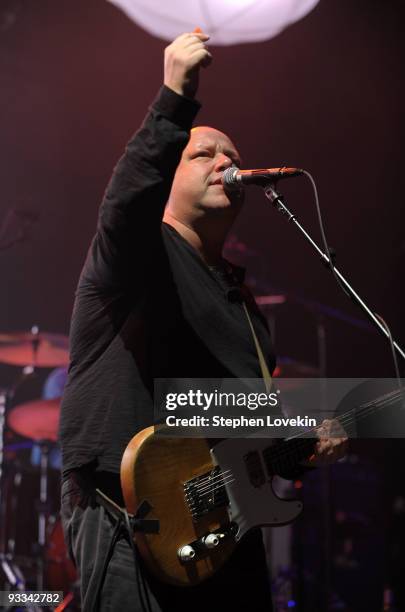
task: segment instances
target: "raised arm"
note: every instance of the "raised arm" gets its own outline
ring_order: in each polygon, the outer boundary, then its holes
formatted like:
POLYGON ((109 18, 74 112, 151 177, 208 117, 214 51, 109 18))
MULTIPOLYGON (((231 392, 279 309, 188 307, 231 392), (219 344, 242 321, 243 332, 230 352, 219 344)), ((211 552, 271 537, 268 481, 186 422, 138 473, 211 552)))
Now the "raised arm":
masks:
POLYGON ((172 180, 183 150, 188 140, 191 126, 200 106, 194 99, 198 86, 199 70, 201 66, 207 66, 212 58, 204 44, 209 37, 200 32, 182 34, 165 49, 164 82, 141 127, 129 142, 124 153, 115 168, 101 204, 96 235, 91 245, 81 279, 81 284, 91 284, 108 288, 122 286, 137 255, 142 255, 141 262, 146 260, 146 254, 160 234, 160 226, 165 205, 170 192, 172 180))

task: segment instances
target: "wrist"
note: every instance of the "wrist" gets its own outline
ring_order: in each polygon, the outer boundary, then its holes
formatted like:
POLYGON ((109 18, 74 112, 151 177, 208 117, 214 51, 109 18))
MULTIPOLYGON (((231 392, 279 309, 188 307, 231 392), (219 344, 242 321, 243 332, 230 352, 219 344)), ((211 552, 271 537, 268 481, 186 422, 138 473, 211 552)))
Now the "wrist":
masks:
POLYGON ((164 85, 179 95, 190 99, 194 99, 196 92, 196 88, 193 84, 186 81, 180 81, 169 80, 164 79, 164 85))
POLYGON ((195 92, 192 92, 187 89, 188 88, 177 86, 168 82, 164 82, 164 85, 178 95, 189 99, 194 99, 195 95, 195 92))
POLYGON ((201 106, 197 100, 188 98, 182 95, 180 95, 164 83, 158 93, 151 106, 158 112, 175 124, 189 131, 201 106))

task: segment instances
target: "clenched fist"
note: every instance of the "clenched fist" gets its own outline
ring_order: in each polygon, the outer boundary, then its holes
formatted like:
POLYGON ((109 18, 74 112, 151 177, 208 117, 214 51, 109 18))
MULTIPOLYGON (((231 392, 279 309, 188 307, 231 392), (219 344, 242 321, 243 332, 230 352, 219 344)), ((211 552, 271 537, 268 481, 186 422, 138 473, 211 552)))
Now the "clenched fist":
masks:
POLYGON ((176 38, 165 50, 164 63, 164 84, 177 93, 186 97, 193 98, 197 92, 200 66, 206 67, 212 62, 212 55, 206 48, 205 43, 210 37, 202 32, 195 31, 191 33, 185 33, 176 38))

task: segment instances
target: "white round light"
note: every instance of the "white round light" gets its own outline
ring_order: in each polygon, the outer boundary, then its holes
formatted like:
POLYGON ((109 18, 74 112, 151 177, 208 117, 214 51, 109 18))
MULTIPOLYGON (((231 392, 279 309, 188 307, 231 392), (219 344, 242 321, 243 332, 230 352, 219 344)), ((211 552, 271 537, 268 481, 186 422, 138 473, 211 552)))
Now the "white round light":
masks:
POLYGON ((313 9, 320 0, 108 0, 124 11, 129 17, 151 34, 169 41, 174 39, 183 32, 192 31, 197 25, 205 32, 210 35, 210 44, 219 45, 226 45, 267 40, 275 36, 290 24, 297 21, 313 9))

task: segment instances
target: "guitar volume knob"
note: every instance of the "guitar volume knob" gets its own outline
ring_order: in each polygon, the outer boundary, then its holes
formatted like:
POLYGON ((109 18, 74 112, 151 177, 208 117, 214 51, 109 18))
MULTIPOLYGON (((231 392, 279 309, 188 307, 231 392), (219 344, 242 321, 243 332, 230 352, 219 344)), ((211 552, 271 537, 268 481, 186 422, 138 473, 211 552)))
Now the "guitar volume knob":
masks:
POLYGON ((218 535, 213 533, 208 535, 203 539, 203 541, 204 545, 209 549, 215 548, 219 543, 220 539, 218 535))
POLYGON ((191 561, 195 556, 195 551, 193 547, 189 545, 185 545, 181 547, 180 547, 177 552, 179 559, 183 562, 191 561))

